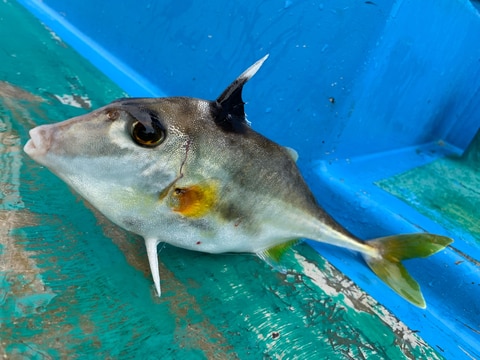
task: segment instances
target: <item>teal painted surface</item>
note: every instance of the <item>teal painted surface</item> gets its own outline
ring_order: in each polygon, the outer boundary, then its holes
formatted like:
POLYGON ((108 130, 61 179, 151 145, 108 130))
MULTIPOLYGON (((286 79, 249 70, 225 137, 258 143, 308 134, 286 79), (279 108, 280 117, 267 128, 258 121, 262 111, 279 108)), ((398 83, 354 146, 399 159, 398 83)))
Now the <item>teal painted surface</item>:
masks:
MULTIPOLYGON (((461 157, 447 157, 378 182, 379 186, 398 197, 423 214, 431 218, 448 229, 459 231, 465 230, 471 234, 471 238, 467 238, 466 241, 473 241, 472 246, 480 247, 480 170, 480 130, 467 150, 461 157)), ((468 254, 480 262, 480 251, 468 254)))
POLYGON ((158 300, 155 296, 142 241, 111 224, 76 196, 55 176, 26 157, 21 151, 29 129, 35 125, 61 120, 84 112, 124 95, 123 91, 106 78, 15 2, 0 2, 0 125, 0 245, 0 355, 12 359, 87 358, 213 359, 218 358, 307 358, 432 359, 442 358, 439 352, 426 344, 415 330, 411 330, 339 272, 308 246, 302 245, 287 253, 284 264, 289 270, 283 275, 273 271, 256 257, 244 255, 213 256, 166 247, 160 253, 164 296, 158 300), (16 37, 7 36, 14 28, 16 37))

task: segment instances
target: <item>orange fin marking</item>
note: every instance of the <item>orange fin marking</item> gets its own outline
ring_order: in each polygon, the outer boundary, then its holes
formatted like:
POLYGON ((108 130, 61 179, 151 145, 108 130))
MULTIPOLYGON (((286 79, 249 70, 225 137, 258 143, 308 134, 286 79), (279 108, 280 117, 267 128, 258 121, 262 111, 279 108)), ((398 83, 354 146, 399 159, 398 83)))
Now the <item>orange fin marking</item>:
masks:
POLYGON ((170 203, 172 210, 181 214, 187 217, 198 218, 207 214, 214 206, 217 200, 217 188, 216 184, 203 184, 201 185, 194 185, 183 188, 175 188, 172 194, 170 203))

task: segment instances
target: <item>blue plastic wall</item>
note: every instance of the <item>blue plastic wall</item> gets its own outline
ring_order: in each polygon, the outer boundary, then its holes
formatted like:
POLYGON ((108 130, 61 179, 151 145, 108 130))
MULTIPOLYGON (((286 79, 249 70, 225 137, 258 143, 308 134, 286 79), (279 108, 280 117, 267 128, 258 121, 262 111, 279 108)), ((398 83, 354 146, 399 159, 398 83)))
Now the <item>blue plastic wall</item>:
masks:
POLYGON ((478 44, 480 25, 478 13, 468 0, 382 1, 298 1, 294 0, 240 1, 223 2, 215 0, 199 1, 96 1, 90 6, 84 1, 44 0, 45 4, 60 14, 60 18, 80 30, 86 38, 110 53, 118 66, 118 61, 143 77, 147 82, 132 73, 114 73, 101 57, 96 62, 114 77, 133 96, 154 95, 184 95, 214 99, 230 81, 257 59, 268 53, 271 57, 246 90, 247 111, 254 128, 283 144, 299 149, 302 166, 313 159, 347 157, 404 147, 441 139, 464 149, 479 126, 480 111, 475 100, 480 92, 480 48, 478 44))
MULTIPOLYGON (((436 157, 465 149, 480 127, 480 18, 477 7, 467 0, 373 0, 302 1, 298 0, 232 1, 206 0, 202 1, 146 0, 104 1, 20 0, 31 10, 37 14, 62 37, 119 84, 132 96, 190 96, 215 99, 234 78, 255 61, 268 53, 271 57, 245 89, 246 110, 253 127, 279 143, 295 148, 300 154, 299 165, 320 202, 347 226, 361 236, 370 237, 389 232, 428 230, 443 233, 439 225, 411 211, 405 204, 391 199, 372 186, 372 182, 430 161, 436 157), (440 141, 446 149, 419 159, 416 154, 400 157, 383 157, 389 153, 440 141), (373 161, 359 162, 354 159, 381 159, 373 161), (323 176, 326 186, 322 187, 318 180, 323 176), (349 180, 354 186, 342 188, 349 180)), ((459 289, 455 271, 425 292, 433 292, 428 312, 411 308, 366 277, 364 266, 343 252, 338 256, 322 249, 328 259, 383 303, 412 328, 418 329, 427 341, 445 349, 454 358, 466 357, 465 350, 478 354, 478 283, 459 289), (438 327, 447 329, 439 334, 438 327)), ((443 258, 436 254, 427 270, 413 266, 414 274, 423 283, 442 270, 443 258)), ((457 276, 478 276, 479 250, 472 249, 471 272, 457 276)))

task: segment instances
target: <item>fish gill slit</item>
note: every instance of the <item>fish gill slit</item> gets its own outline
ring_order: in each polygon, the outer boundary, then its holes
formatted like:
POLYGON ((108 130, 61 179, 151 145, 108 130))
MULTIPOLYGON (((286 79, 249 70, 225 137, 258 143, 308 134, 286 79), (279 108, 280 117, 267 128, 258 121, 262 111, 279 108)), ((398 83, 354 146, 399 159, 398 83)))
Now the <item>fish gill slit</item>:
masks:
POLYGON ((178 188, 173 185, 177 184, 175 183, 184 177, 183 168, 187 160, 188 154, 189 153, 191 140, 187 139, 184 146, 185 148, 185 156, 180 166, 179 173, 179 174, 165 189, 161 191, 159 195, 159 199, 160 201, 164 200, 167 195, 173 187, 176 193, 182 192, 183 190, 182 188, 178 188))
POLYGON ((179 174, 179 178, 176 180, 183 178, 183 168, 187 160, 188 154, 189 153, 191 140, 189 138, 186 140, 185 147, 185 156, 181 164, 179 174))

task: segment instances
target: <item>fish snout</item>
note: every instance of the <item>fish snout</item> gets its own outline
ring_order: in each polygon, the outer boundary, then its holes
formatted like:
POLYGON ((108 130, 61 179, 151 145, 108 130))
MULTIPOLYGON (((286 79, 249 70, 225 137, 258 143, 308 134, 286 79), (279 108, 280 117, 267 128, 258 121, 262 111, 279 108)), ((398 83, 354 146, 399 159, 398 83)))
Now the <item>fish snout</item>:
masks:
POLYGON ((31 157, 35 159, 42 157, 47 153, 51 146, 52 142, 52 127, 48 125, 43 125, 34 128, 29 131, 30 139, 24 147, 24 151, 31 157))

